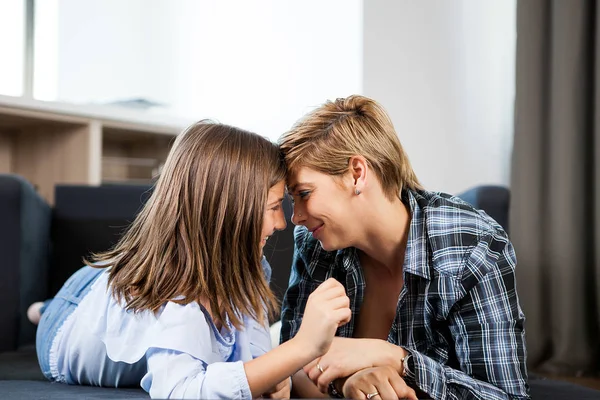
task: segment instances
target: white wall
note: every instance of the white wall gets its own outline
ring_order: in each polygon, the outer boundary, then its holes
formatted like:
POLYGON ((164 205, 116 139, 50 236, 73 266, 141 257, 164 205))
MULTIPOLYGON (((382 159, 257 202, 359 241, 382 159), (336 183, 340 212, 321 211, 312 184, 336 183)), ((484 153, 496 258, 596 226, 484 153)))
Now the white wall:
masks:
POLYGON ((276 139, 308 110, 328 99, 360 92, 362 88, 362 0, 307 0, 300 2, 224 0, 217 1, 180 0, 176 2, 160 0, 57 0, 59 9, 58 58, 58 85, 53 95, 57 100, 75 102, 100 102, 135 97, 143 97, 169 105, 169 113, 194 120, 211 118, 252 130, 276 139))
POLYGON ((184 7, 170 11, 171 22, 178 30, 171 53, 176 60, 178 80, 170 100, 179 113, 215 118, 223 122, 241 126, 275 138, 288 129, 302 114, 331 97, 344 96, 361 91, 362 71, 362 39, 361 1, 357 0, 314 0, 298 2, 282 2, 278 0, 201 2, 191 0, 183 3, 184 7))
MULTIPOLYGON (((47 0, 38 7, 46 7, 42 14, 59 20, 36 34, 45 38, 45 45, 38 52, 54 48, 38 59, 37 78, 45 76, 45 98, 76 102, 100 102, 135 97, 143 97, 167 104, 169 113, 192 120, 211 118, 250 129, 275 139, 307 111, 327 100, 360 92, 379 101, 388 109, 418 175, 427 188, 455 193, 479 183, 508 184, 513 125, 516 0, 479 1, 475 0, 356 0, 256 1, 230 0, 213 1, 185 0, 170 2, 162 0, 47 0), (59 8, 54 14, 48 8, 59 8)), ((44 86, 36 79, 36 94, 44 86)))
POLYGON ((364 94, 381 102, 390 114, 400 138, 422 183, 429 189, 456 193, 478 184, 508 184, 513 127, 514 75, 516 28, 516 0, 481 1, 471 0, 438 1, 434 0, 366 0, 364 4, 364 79, 363 84, 364 94))
POLYGON ((23 94, 24 58, 24 36, 25 30, 24 25, 25 19, 24 12, 25 8, 24 4, 24 0, 0 0, 0 94, 14 96, 20 96, 23 94))

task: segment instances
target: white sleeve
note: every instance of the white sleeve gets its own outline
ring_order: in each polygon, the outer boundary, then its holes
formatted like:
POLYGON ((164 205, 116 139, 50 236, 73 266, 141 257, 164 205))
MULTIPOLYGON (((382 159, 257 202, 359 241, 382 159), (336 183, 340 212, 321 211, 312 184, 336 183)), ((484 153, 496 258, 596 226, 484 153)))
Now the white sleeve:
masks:
POLYGON ((141 381, 142 388, 149 393, 151 398, 172 399, 184 399, 188 398, 199 399, 251 399, 251 394, 244 368, 242 361, 232 362, 217 362, 208 365, 186 353, 158 348, 150 348, 146 354, 148 371, 141 381))
MULTIPOLYGON (((250 350, 252 358, 256 358, 264 354, 272 349, 272 343, 270 335, 270 330, 266 321, 264 325, 249 317, 244 317, 244 328, 248 334, 250 345, 250 350)), ((267 282, 270 282, 271 276, 271 269, 270 265, 264 256, 261 263, 267 282)), ((265 307, 265 314, 267 311, 265 307)))
POLYGON ((256 358, 264 354, 272 349, 272 344, 270 335, 270 331, 268 326, 260 324, 255 320, 251 318, 245 318, 245 328, 248 333, 250 345, 250 350, 252 358, 256 358))

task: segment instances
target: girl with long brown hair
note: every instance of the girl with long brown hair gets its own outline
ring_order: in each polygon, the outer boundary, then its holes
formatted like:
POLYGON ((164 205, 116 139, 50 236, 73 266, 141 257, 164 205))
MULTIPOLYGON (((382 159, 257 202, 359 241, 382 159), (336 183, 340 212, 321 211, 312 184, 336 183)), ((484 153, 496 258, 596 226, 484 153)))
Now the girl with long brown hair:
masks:
POLYGON ((139 385, 154 398, 249 398, 267 394, 289 397, 289 376, 327 350, 338 326, 349 320, 350 312, 344 288, 334 279, 325 282, 311 295, 297 339, 271 350, 267 318, 276 308, 276 300, 269 288, 270 268, 261 251, 269 235, 286 227, 282 207, 286 169, 277 146, 263 137, 231 126, 202 121, 193 125, 177 137, 150 198, 125 234, 113 249, 97 255, 67 281, 56 297, 43 307, 37 335, 37 353, 43 373, 50 380, 69 383, 119 387, 139 385))

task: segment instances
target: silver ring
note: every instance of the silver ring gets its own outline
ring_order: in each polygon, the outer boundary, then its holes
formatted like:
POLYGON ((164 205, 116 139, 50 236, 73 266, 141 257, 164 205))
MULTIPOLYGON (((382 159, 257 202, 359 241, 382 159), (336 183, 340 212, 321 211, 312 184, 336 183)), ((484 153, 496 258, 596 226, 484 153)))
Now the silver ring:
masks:
POLYGON ((376 391, 377 392, 367 394, 366 396, 367 400, 369 400, 373 398, 374 397, 379 395, 380 394, 376 391))
POLYGON ((321 368, 320 364, 317 364, 316 367, 322 374, 324 371, 322 367, 321 368))

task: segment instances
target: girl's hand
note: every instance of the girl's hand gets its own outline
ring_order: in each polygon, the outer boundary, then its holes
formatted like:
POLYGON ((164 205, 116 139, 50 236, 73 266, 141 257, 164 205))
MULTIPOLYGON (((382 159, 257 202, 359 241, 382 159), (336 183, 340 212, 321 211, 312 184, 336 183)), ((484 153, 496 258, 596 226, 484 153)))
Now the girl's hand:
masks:
POLYGON ((312 350, 314 357, 315 358, 327 352, 331 344, 338 327, 350 321, 351 311, 349 307, 349 298, 346 296, 345 289, 337 280, 330 278, 317 287, 317 289, 309 296, 304 313, 301 326, 295 338, 303 341, 308 351, 312 350))
POLYGON ((360 399, 365 399, 369 398, 374 400, 391 399, 403 399, 418 400, 415 391, 407 385, 397 372, 392 368, 387 366, 381 367, 368 368, 360 371, 349 377, 345 382, 342 389, 343 394, 345 398, 360 399))
POLYGON ((327 353, 320 358, 318 358, 304 367, 304 371, 315 384, 321 392, 327 393, 328 384, 336 379, 347 377, 358 371, 368 368, 380 366, 390 366, 398 373, 403 373, 402 359, 408 354, 403 348, 394 345, 383 340, 375 339, 365 339, 345 338, 335 337, 327 353), (319 365, 320 369, 316 366, 319 365))
POLYGON ((282 399, 289 399, 291 394, 291 378, 287 378, 281 382, 274 387, 262 396, 263 398, 282 399))

